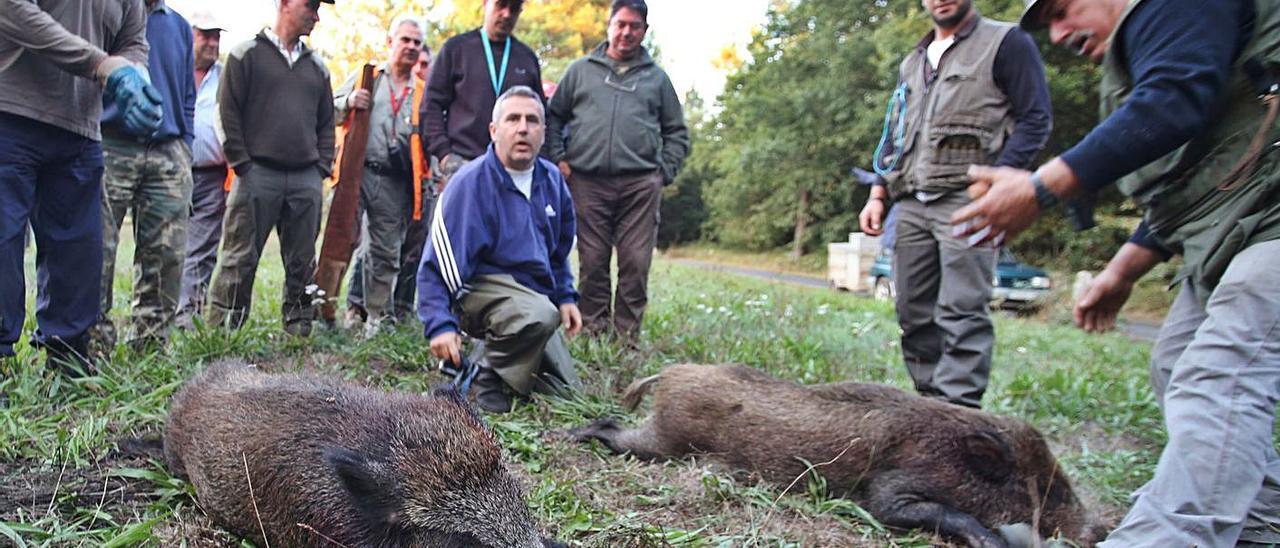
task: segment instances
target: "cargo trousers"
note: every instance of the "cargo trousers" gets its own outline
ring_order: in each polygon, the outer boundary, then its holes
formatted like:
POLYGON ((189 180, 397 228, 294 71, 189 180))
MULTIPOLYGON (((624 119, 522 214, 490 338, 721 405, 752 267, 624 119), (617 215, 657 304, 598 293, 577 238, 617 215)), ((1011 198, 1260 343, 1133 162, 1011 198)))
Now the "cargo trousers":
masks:
POLYGON ((532 392, 563 395, 581 388, 572 357, 559 330, 561 320, 559 308, 547 297, 520 284, 511 275, 480 275, 467 284, 457 304, 460 327, 469 335, 483 341, 484 347, 482 358, 514 392, 527 396, 532 392))
POLYGON ((964 190, 949 192, 927 203, 910 196, 895 204, 898 211, 892 269, 896 292, 896 303, 904 362, 920 395, 938 398, 969 407, 979 407, 989 379, 994 338, 994 331, 989 309, 997 250, 989 246, 969 247, 964 239, 951 236, 950 214, 971 201, 964 190))
POLYGON ((1263 545, 1280 543, 1280 461, 1272 437, 1280 391, 1280 268, 1280 240, 1254 244, 1236 255, 1203 305, 1192 284, 1185 283, 1170 310, 1152 350, 1151 377, 1154 391, 1163 411, 1168 439, 1151 480, 1133 495, 1133 505, 1121 524, 1099 547, 1114 548, 1183 546, 1230 547, 1243 540, 1263 545))
POLYGON ((314 281, 316 244, 320 226, 322 205, 322 175, 315 166, 292 170, 277 169, 254 161, 250 169, 237 178, 229 195, 224 222, 222 256, 210 292, 207 316, 209 324, 237 329, 243 325, 250 312, 257 267, 270 232, 275 229, 279 238, 285 276, 282 307, 284 327, 292 333, 308 336, 315 311, 305 289, 314 281))
POLYGON ((133 296, 130 309, 131 343, 165 340, 176 313, 180 295, 187 226, 192 189, 191 150, 180 137, 159 142, 142 143, 128 138, 106 137, 103 142, 105 169, 102 200, 103 252, 99 318, 92 335, 95 352, 108 353, 117 341, 116 327, 110 317, 119 237, 126 214, 131 215, 135 247, 134 252, 133 296))

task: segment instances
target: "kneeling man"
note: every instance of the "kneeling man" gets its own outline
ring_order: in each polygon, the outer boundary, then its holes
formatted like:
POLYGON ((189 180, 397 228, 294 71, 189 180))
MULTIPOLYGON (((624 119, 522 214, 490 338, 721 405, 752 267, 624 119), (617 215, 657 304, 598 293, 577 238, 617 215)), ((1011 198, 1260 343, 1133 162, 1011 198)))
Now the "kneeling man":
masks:
POLYGON ((545 117, 541 98, 527 86, 516 86, 503 93, 496 101, 489 129, 492 141, 486 153, 457 171, 436 206, 418 276, 418 310, 434 356, 460 364, 461 330, 484 342, 479 352, 482 368, 475 381, 477 405, 483 410, 501 413, 511 410, 512 393, 527 395, 533 391, 562 395, 580 386, 571 358, 557 328, 563 324, 568 335, 574 336, 583 326, 568 257, 576 232, 573 202, 566 184, 556 165, 537 157, 544 141, 545 117))

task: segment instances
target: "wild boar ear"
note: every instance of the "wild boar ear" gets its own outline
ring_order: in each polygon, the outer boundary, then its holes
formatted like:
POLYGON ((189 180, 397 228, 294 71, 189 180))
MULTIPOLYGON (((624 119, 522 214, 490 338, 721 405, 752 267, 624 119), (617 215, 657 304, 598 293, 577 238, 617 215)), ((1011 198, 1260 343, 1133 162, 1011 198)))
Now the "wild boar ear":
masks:
POLYGON ((362 454, 342 448, 330 447, 324 451, 323 458, 333 469, 341 483, 349 494, 354 505, 366 518, 376 523, 389 523, 397 520, 397 508, 395 502, 393 485, 385 476, 385 472, 380 465, 369 460, 362 454))
POLYGON ((1002 482, 1012 474, 1016 465, 1012 449, 998 432, 983 429, 968 435, 960 440, 964 454, 964 459, 969 469, 973 471, 981 477, 992 482, 1002 482))

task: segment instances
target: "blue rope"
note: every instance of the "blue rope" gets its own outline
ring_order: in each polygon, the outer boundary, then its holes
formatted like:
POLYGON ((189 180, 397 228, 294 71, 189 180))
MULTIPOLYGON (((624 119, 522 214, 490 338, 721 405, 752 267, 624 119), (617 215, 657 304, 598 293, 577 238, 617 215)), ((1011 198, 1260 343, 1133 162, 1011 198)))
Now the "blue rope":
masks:
POLYGON ((453 382, 453 386, 458 389, 459 393, 465 397, 470 390, 472 384, 480 369, 478 365, 463 357, 463 368, 455 378, 453 382))
POLYGON ((882 177, 887 177, 889 173, 895 170, 903 152, 902 148, 905 141, 905 121, 907 101, 907 87, 904 82, 895 89, 887 105, 881 137, 875 151, 872 164, 875 172, 882 177), (882 158, 885 146, 889 139, 891 126, 893 128, 893 139, 894 153, 892 161, 888 166, 882 166, 882 158), (891 125, 895 108, 897 112, 897 119, 896 124, 891 125))

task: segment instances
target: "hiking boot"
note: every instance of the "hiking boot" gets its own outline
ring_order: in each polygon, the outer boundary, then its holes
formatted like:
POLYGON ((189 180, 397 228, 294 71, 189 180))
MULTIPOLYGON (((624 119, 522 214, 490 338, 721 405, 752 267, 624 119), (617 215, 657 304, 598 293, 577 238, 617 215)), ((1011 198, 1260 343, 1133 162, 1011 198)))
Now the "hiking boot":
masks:
POLYGON ((478 408, 488 413, 501 414, 510 412, 512 408, 512 400, 505 383, 498 374, 487 366, 481 368, 473 382, 472 386, 476 393, 475 398, 475 403, 478 408))
POLYGON ((32 345, 36 347, 43 347, 46 352, 45 367, 60 371, 65 375, 71 378, 80 378, 97 375, 99 371, 94 361, 90 358, 88 350, 89 340, 88 333, 69 339, 64 339, 60 337, 50 337, 41 341, 33 336, 32 345))

